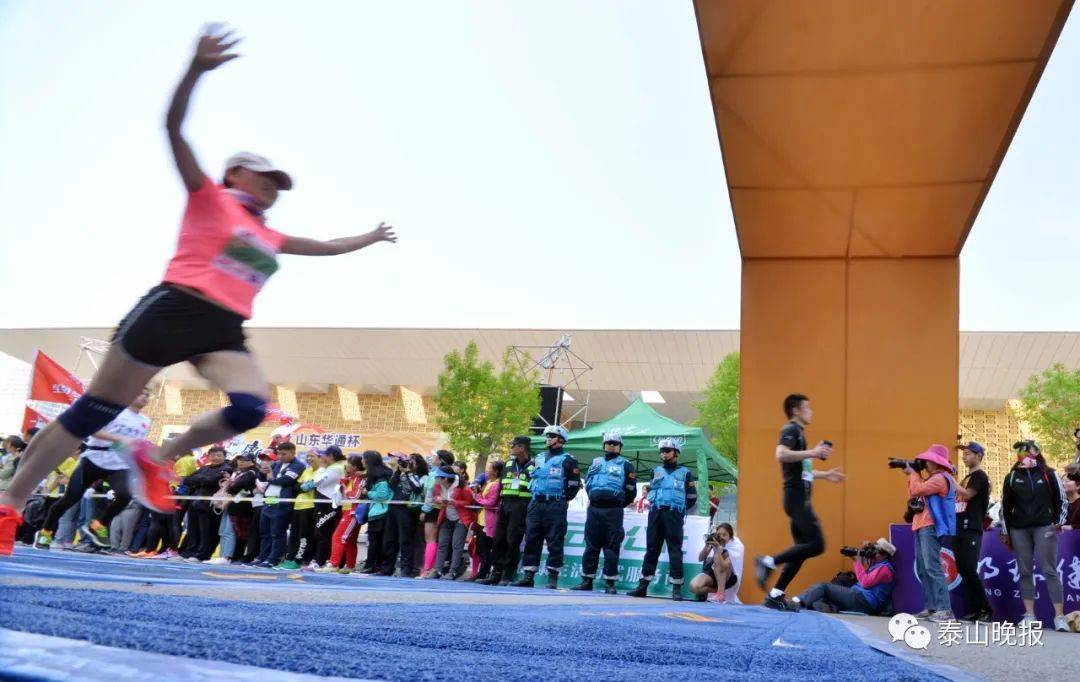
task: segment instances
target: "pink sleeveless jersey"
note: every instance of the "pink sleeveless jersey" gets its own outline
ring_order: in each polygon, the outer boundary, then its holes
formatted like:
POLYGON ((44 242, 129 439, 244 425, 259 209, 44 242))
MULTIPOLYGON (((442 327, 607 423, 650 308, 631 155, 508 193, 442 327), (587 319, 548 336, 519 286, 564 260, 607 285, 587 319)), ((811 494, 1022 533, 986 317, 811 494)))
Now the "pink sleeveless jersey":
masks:
POLYGON ((247 319, 251 318, 253 300, 266 281, 278 268, 276 257, 286 236, 267 227, 248 213, 240 203, 222 187, 206 179, 200 189, 190 193, 181 226, 176 252, 168 265, 163 282, 181 285, 197 291, 211 300, 247 319))

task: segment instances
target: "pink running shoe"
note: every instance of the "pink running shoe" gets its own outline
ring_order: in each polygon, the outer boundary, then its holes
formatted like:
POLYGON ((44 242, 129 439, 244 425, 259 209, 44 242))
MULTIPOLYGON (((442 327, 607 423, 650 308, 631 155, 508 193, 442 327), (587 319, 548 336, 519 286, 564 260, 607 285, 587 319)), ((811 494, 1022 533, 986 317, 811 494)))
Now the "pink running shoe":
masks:
POLYGON ((176 504, 171 498, 172 493, 170 482, 173 477, 173 468, 171 463, 159 463, 150 454, 156 447, 147 440, 139 440, 119 448, 119 452, 129 461, 129 474, 132 496, 142 505, 160 513, 170 513, 176 510, 176 504))
POLYGON ((22 516, 12 507, 8 505, 0 505, 0 556, 9 556, 13 554, 17 529, 22 524, 23 520, 22 516))

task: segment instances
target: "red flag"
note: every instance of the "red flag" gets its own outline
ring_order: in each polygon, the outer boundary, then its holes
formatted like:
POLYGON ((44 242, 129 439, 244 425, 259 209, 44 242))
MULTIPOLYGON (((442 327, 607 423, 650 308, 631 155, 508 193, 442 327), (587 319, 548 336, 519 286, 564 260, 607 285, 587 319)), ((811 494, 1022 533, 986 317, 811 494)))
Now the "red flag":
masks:
POLYGON ((33 362, 32 374, 23 424, 23 431, 35 426, 41 426, 51 421, 85 392, 85 385, 76 377, 41 351, 36 351, 33 362))

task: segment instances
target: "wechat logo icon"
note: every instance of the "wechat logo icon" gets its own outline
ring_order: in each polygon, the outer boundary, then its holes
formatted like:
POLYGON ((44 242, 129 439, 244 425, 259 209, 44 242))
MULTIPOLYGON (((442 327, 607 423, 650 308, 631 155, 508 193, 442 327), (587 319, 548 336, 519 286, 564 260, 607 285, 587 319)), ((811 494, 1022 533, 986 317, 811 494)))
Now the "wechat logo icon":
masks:
POLYGON ((897 613, 889 622, 888 628, 893 642, 903 640, 910 648, 923 650, 927 649, 932 637, 928 628, 919 624, 915 616, 905 613, 897 613))

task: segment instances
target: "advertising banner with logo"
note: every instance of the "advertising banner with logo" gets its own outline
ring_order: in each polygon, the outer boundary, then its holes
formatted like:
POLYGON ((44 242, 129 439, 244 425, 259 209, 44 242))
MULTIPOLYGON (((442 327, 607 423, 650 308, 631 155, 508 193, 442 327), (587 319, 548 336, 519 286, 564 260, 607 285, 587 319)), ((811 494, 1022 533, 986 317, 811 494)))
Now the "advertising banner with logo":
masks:
MULTIPOLYGON (((646 532, 648 515, 627 510, 624 516, 625 537, 620 552, 618 589, 622 590, 634 588, 642 577, 641 570, 646 548, 646 532)), ((564 549, 564 566, 560 575, 559 586, 568 587, 578 584, 581 578, 581 560, 585 547, 585 529, 586 511, 570 510, 567 515, 568 527, 564 549)), ((696 559, 704 545, 704 537, 709 530, 709 518, 704 516, 689 515, 685 518, 683 545, 684 595, 690 594, 685 586, 700 572, 701 563, 696 559)), ((661 552, 655 578, 649 590, 649 595, 670 595, 670 587, 667 583, 670 570, 666 547, 661 552)), ((546 551, 542 557, 541 566, 546 562, 546 551)), ((603 556, 601 552, 600 563, 601 570, 603 565, 603 556)), ((539 579, 544 580, 542 572, 539 579)))
POLYGON ((41 351, 35 351, 32 367, 30 387, 22 427, 23 431, 36 426, 43 426, 54 419, 86 391, 83 383, 63 367, 41 351))
MULTIPOLYGON (((1022 616, 1023 610, 1019 584, 1019 571, 1015 555, 1000 542, 996 528, 983 534, 978 572, 995 618, 1016 621, 1022 616)), ((890 528, 890 537, 897 550, 894 560, 897 571, 893 600, 894 611, 918 614, 924 607, 922 589, 914 568, 914 536, 908 524, 892 524, 890 528)), ((1080 610, 1080 529, 1060 532, 1058 536, 1059 550, 1057 568, 1063 583, 1065 613, 1080 610)), ((969 610, 959 589, 962 580, 958 573, 951 543, 947 542, 941 553, 941 561, 948 585, 954 613, 961 615, 967 614, 969 610)), ((1046 627, 1052 629, 1054 612, 1048 596, 1045 582, 1036 560, 1035 568, 1036 600, 1036 615, 1046 627)))

